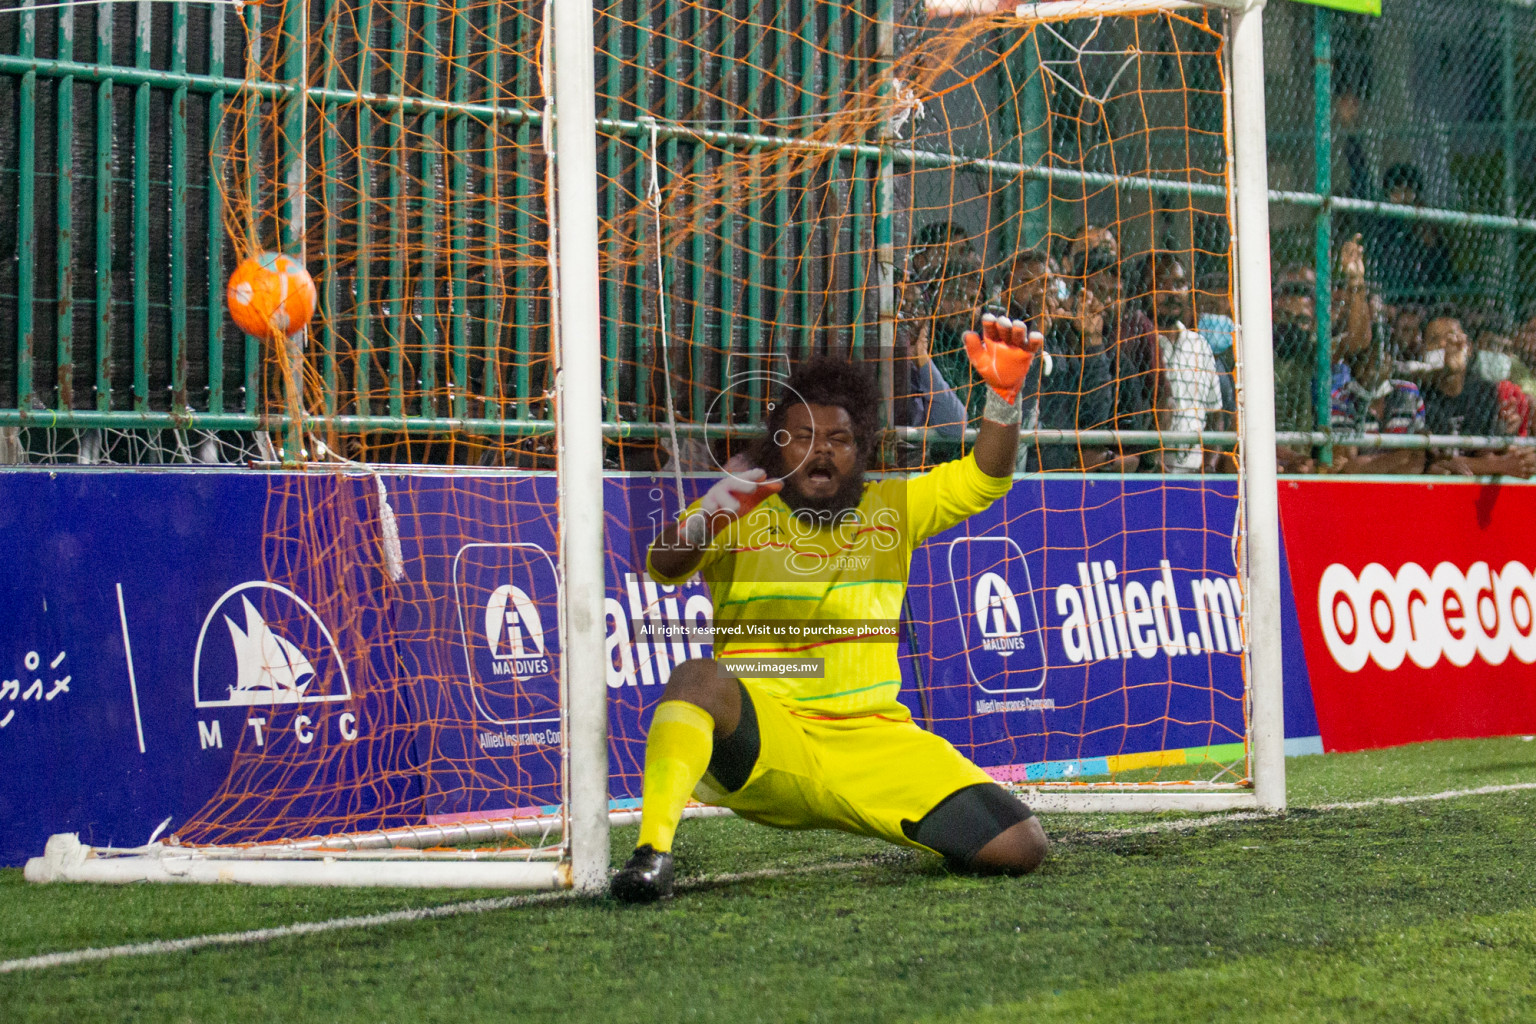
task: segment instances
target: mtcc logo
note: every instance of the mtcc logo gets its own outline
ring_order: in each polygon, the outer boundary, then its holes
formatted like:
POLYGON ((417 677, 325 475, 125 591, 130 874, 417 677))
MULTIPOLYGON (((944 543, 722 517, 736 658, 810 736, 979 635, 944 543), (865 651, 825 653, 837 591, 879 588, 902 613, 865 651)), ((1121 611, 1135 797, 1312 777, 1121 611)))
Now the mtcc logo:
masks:
POLYGON ((526 676, 550 671, 542 620, 536 604, 524 590, 512 584, 503 584, 492 592, 486 604, 484 617, 485 635, 493 663, 493 673, 498 675, 526 676))
POLYGON ((1022 619, 1016 596, 1005 580, 994 571, 980 574, 975 587, 973 608, 982 638, 982 649, 996 652, 1005 657, 1025 647, 1022 619))
POLYGON ((289 589, 267 581, 250 581, 229 589, 217 600, 204 621, 197 642, 193 670, 195 704, 198 708, 239 706, 301 704, 349 700, 352 695, 346 669, 333 636, 312 607, 289 589))

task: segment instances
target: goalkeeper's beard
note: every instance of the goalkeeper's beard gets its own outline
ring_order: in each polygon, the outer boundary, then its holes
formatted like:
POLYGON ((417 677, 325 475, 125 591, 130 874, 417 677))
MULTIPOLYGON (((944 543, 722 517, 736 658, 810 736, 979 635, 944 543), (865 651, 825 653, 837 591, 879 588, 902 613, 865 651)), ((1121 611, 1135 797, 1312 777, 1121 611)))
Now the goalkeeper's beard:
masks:
POLYGON ((860 468, 846 475, 832 494, 819 498, 805 495, 798 486, 798 476, 787 479, 779 496, 797 517, 829 525, 858 507, 862 499, 864 487, 864 470, 860 468))

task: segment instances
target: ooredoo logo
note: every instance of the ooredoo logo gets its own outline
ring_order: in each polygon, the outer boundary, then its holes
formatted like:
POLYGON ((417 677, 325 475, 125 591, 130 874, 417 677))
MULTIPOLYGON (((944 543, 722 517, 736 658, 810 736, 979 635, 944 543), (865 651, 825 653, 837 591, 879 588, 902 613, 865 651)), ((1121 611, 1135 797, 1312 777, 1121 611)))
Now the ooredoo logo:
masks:
POLYGON ((1347 672, 1358 672, 1370 660, 1386 671, 1397 669, 1405 659, 1422 668, 1431 668, 1443 657, 1457 668, 1468 665, 1476 657, 1495 667, 1512 655, 1524 664, 1536 663, 1536 582, 1529 567, 1513 560, 1495 572, 1487 562, 1477 562, 1464 571, 1449 562, 1438 563, 1431 572, 1410 561, 1393 573, 1377 562, 1365 566, 1357 576, 1342 564, 1330 564, 1321 576, 1318 593, 1318 610, 1325 643, 1336 663, 1347 672))

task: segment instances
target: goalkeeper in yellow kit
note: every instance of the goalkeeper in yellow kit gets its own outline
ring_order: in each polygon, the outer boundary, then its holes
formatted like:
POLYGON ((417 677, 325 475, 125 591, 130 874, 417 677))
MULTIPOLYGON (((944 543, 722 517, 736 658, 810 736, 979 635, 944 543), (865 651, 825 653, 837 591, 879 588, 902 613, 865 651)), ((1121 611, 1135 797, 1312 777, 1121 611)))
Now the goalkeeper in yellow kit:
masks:
POLYGON ((878 434, 879 393, 866 369, 840 360, 821 359, 800 365, 770 410, 754 470, 729 473, 663 531, 650 548, 647 571, 659 582, 678 583, 701 570, 712 591, 716 657, 684 661, 671 674, 647 735, 639 845, 612 882, 613 895, 627 902, 647 902, 670 895, 673 882, 672 841, 690 794, 756 822, 783 828, 832 828, 935 851, 965 871, 1018 874, 1033 870, 1045 856, 1047 839, 1030 809, 939 736, 919 728, 898 698, 900 673, 892 627, 900 617, 912 552, 922 541, 986 508, 1009 490, 1021 418, 1014 399, 1043 340, 1018 323, 987 317, 981 334, 966 334, 967 354, 991 391, 972 452, 916 477, 864 481, 878 434))

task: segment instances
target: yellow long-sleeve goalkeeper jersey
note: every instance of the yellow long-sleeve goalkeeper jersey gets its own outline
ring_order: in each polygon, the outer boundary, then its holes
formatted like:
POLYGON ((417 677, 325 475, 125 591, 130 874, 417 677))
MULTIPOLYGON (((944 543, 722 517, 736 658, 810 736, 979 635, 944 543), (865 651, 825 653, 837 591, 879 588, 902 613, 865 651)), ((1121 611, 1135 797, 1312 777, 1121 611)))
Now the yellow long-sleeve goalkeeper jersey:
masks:
MULTIPOLYGON (((1008 491, 1012 479, 988 477, 969 454, 921 475, 868 482, 854 514, 833 527, 800 520, 777 495, 771 496, 749 514, 721 531, 705 550, 699 568, 709 586, 714 606, 715 658, 824 658, 824 674, 819 678, 796 678, 739 673, 758 689, 799 710, 826 716, 882 715, 904 719, 911 716, 898 697, 901 681, 895 632, 879 630, 877 624, 893 626, 900 620, 913 550, 926 539, 984 509, 1008 491), (723 639, 733 629, 751 625, 791 624, 781 635, 723 639)), ((648 556, 649 575, 663 583, 682 583, 657 571, 648 556)))

